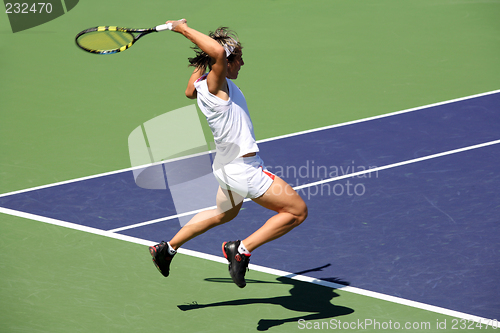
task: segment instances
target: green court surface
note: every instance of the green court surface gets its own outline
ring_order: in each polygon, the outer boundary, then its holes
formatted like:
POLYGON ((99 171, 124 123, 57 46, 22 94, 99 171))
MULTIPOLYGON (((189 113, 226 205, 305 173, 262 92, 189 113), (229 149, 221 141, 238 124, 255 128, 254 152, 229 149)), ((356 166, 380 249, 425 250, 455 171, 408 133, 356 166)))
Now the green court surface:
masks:
POLYGON ((1 268, 2 276, 0 316, 4 332, 125 332, 173 330, 187 332, 223 332, 230 331, 251 332, 267 329, 273 332, 294 332, 306 325, 327 325, 329 330, 334 329, 345 322, 349 322, 349 330, 356 331, 381 330, 391 322, 418 328, 414 331, 436 332, 438 324, 451 328, 453 318, 435 313, 313 284, 253 271, 247 273, 248 286, 241 290, 231 282, 226 265, 184 255, 175 259, 169 279, 162 278, 149 260, 146 247, 70 229, 14 217, 5 216, 0 225, 2 237, 1 268), (208 307, 181 311, 178 307, 195 303, 208 307), (298 323, 303 318, 307 323, 298 323))
MULTIPOLYGON (((146 37, 122 54, 102 56, 85 53, 74 45, 74 36, 81 30, 98 25, 114 25, 145 28, 164 23, 168 19, 186 18, 190 26, 203 32, 225 25, 237 31, 243 44, 245 64, 237 81, 247 99, 258 139, 264 139, 500 89, 500 0, 385 0, 357 1, 323 0, 301 1, 292 0, 148 2, 81 0, 74 9, 59 18, 29 30, 12 33, 6 13, 0 16, 0 194, 131 167, 126 140, 131 131, 144 122, 168 111, 192 104, 183 94, 190 71, 186 59, 192 55, 189 41, 169 31, 146 37)), ((180 254, 168 279, 161 277, 152 264, 146 246, 0 213, 0 332, 138 332, 161 331, 194 332, 253 332, 266 329, 272 332, 316 331, 315 322, 324 323, 321 331, 340 330, 336 321, 356 323, 372 320, 381 323, 411 323, 415 332, 453 331, 453 317, 314 284, 254 271, 246 274, 251 283, 243 290, 231 283, 225 264, 180 254), (299 318, 309 318, 307 327, 299 318)), ((351 325, 346 331, 384 331, 383 327, 351 325)))

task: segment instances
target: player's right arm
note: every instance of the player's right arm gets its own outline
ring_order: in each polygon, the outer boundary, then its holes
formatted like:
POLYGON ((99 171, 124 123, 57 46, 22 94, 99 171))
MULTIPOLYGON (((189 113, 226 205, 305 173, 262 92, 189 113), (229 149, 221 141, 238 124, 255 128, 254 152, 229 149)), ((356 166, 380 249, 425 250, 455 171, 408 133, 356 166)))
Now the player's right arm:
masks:
POLYGON ((211 70, 207 77, 208 90, 214 95, 218 95, 219 91, 222 90, 226 83, 227 67, 227 62, 226 53, 223 47, 216 41, 210 37, 196 30, 188 27, 185 18, 177 21, 167 21, 167 23, 172 23, 172 30, 183 35, 194 43, 212 59, 211 70))

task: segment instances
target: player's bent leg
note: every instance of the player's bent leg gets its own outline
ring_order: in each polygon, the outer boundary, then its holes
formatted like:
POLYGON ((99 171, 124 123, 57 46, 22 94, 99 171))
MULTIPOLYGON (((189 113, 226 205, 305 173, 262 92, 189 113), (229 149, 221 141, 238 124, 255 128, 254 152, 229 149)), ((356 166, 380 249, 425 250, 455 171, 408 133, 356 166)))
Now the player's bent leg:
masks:
POLYGON ((278 213, 271 218, 259 229, 243 241, 225 242, 222 247, 223 254, 229 262, 229 272, 231 277, 235 284, 242 288, 246 286, 245 275, 251 256, 250 252, 256 248, 264 244, 285 234, 303 222, 307 216, 307 206, 300 196, 288 184, 276 176, 271 186, 263 196, 252 200, 264 207, 275 211, 278 213))
POLYGON ((307 218, 308 213, 306 204, 297 192, 288 184, 283 180, 276 176, 270 188, 260 197, 252 200, 262 206, 278 213, 272 217, 260 228, 248 237, 243 240, 245 247, 251 252, 258 247, 266 243, 282 236, 287 233, 300 224, 307 218))
POLYGON ((203 233, 216 226, 229 222, 237 216, 241 208, 243 202, 243 198, 235 192, 224 190, 219 187, 216 199, 217 208, 215 209, 204 211, 197 214, 170 240, 170 244, 175 250, 191 239, 203 233))
POLYGON ((218 225, 228 222, 237 216, 243 202, 243 198, 232 192, 223 190, 219 188, 216 199, 217 204, 217 208, 199 213, 188 222, 168 243, 163 241, 149 248, 153 261, 158 270, 166 277, 169 275, 169 270, 171 261, 176 253, 177 249, 186 242, 191 239, 218 225))

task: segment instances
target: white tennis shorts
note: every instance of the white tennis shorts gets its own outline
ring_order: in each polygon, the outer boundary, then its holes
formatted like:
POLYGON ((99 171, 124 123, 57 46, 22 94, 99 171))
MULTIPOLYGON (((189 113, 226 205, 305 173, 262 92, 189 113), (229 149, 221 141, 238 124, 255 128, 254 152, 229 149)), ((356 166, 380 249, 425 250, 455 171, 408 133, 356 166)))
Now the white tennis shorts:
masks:
POLYGON ((275 175, 270 172, 266 169, 262 160, 258 155, 248 157, 239 157, 230 163, 219 167, 213 166, 213 172, 222 189, 234 191, 243 197, 253 199, 262 196, 269 188, 274 181, 275 175))

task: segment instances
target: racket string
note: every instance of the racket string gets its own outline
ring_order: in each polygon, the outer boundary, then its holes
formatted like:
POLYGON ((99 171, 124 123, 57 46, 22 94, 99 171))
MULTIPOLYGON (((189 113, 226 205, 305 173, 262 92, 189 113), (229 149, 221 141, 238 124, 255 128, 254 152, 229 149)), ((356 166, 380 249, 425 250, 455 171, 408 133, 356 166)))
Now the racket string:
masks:
POLYGON ((118 49, 131 43, 134 39, 134 35, 128 32, 120 31, 94 31, 81 35, 77 40, 78 44, 83 47, 87 49, 100 51, 105 50, 113 50, 118 49))

